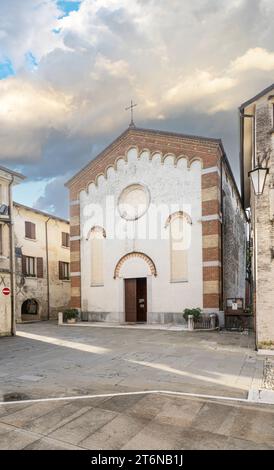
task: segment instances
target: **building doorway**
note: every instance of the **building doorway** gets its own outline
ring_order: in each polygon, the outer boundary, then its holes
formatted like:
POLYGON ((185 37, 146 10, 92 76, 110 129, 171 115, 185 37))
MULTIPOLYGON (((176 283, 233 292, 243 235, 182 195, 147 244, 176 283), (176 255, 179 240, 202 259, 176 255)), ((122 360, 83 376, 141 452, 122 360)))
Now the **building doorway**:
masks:
POLYGON ((124 279, 125 287, 125 321, 130 323, 143 322, 147 321, 147 278, 134 278, 130 279, 124 279))
POLYGON ((34 299, 28 299, 22 303, 21 312, 22 316, 25 315, 38 315, 38 311, 39 307, 38 302, 34 299))

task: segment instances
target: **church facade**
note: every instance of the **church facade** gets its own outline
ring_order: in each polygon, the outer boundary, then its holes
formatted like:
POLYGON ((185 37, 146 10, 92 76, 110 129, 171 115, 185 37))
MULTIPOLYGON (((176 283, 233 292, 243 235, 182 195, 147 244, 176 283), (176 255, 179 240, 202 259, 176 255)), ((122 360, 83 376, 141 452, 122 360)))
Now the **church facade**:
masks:
POLYGON ((71 288, 71 306, 80 309, 83 319, 94 321, 164 323, 183 322, 183 309, 199 307, 207 313, 218 312, 222 324, 226 298, 245 298, 245 215, 234 178, 222 144, 221 140, 139 128, 131 126, 67 183, 70 192, 71 288))

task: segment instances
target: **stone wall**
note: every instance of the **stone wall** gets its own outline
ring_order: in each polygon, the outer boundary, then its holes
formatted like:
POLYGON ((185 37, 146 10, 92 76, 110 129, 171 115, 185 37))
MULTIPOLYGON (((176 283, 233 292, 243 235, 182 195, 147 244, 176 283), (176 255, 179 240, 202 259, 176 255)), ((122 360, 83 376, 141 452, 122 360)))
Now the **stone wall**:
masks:
POLYGON ((256 250, 256 257, 253 258, 253 266, 254 276, 256 280, 254 296, 256 311, 256 316, 258 347, 265 347, 269 346, 274 347, 274 261, 271 255, 271 250, 274 246, 274 228, 273 221, 270 220, 270 188, 273 184, 274 180, 274 167, 273 134, 271 131, 273 127, 272 117, 273 115, 273 104, 266 95, 256 106, 256 149, 259 156, 266 150, 271 149, 270 158, 268 164, 269 170, 263 194, 255 198, 252 190, 252 195, 251 204, 253 216, 253 243, 256 250))
MULTIPOLYGON (((2 290, 5 286, 11 288, 10 263, 10 224, 4 222, 4 218, 0 222, 2 226, 2 251, 0 254, 0 336, 11 335, 12 331, 12 314, 11 295, 5 296, 2 294, 2 290)), ((5 204, 8 206, 10 205, 9 201, 9 197, 8 184, 9 186, 8 175, 0 169, 0 186, 1 184, 0 193, 1 197, 0 204, 5 204)))
POLYGON ((246 259, 246 221, 245 214, 238 195, 235 191, 234 186, 224 165, 223 167, 222 182, 223 199, 222 216, 223 258, 224 300, 224 309, 225 307, 227 298, 234 298, 236 297, 245 299, 246 259))

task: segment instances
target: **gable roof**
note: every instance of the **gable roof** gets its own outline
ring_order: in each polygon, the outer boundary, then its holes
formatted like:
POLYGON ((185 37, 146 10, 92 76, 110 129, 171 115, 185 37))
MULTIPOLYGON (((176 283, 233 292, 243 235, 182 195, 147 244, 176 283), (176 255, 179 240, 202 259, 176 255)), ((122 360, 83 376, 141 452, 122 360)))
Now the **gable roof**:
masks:
POLYGON ((239 109, 242 110, 246 107, 248 106, 262 97, 266 94, 273 90, 274 90, 274 83, 260 92, 252 98, 248 100, 242 104, 240 105, 239 109))
POLYGON ((0 171, 2 171, 9 174, 17 179, 23 180, 27 178, 26 177, 20 173, 16 172, 5 167, 0 165, 0 171))
MULTIPOLYGON (((118 157, 121 148, 127 139, 135 141, 135 138, 144 138, 144 146, 146 146, 149 137, 151 144, 155 144, 157 137, 162 139, 165 137, 170 137, 174 142, 178 139, 186 146, 192 147, 192 152, 196 153, 196 145, 210 147, 215 149, 220 152, 221 157, 225 163, 232 180, 234 187, 240 201, 241 203, 241 198, 238 187, 227 156, 224 149, 221 139, 174 132, 135 127, 130 126, 123 132, 93 159, 89 162, 81 169, 69 180, 64 185, 70 189, 74 187, 76 192, 82 189, 83 179, 85 179, 89 171, 95 171, 101 174, 102 169, 99 169, 101 159, 103 160, 108 157, 111 153, 116 151, 118 157)), ((167 143, 166 147, 166 151, 173 150, 169 149, 169 143, 167 143)))
POLYGON ((68 219, 65 219, 53 214, 31 207, 25 205, 14 201, 13 203, 14 207, 18 207, 19 209, 21 208, 30 211, 34 213, 39 214, 47 218, 60 221, 65 223, 68 224, 70 223, 68 219))
POLYGON ((105 148, 99 154, 81 169, 71 178, 65 183, 65 186, 68 187, 76 180, 79 175, 90 167, 94 165, 95 162, 106 154, 114 148, 127 134, 132 132, 148 134, 152 136, 152 137, 158 135, 170 137, 181 138, 185 140, 194 141, 202 143, 210 143, 220 147, 222 153, 225 154, 225 153, 221 139, 215 138, 192 135, 174 132, 157 130, 145 128, 134 127, 128 128, 123 132, 113 141, 105 148))

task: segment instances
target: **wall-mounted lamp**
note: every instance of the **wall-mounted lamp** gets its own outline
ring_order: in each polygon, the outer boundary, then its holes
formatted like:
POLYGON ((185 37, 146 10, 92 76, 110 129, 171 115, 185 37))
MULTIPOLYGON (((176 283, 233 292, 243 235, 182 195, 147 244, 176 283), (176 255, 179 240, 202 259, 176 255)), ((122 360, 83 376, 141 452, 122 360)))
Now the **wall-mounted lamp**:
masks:
POLYGON ((267 175, 269 171, 269 169, 258 164, 253 170, 251 170, 248 174, 251 179, 254 192, 256 196, 261 195, 263 192, 267 175))

